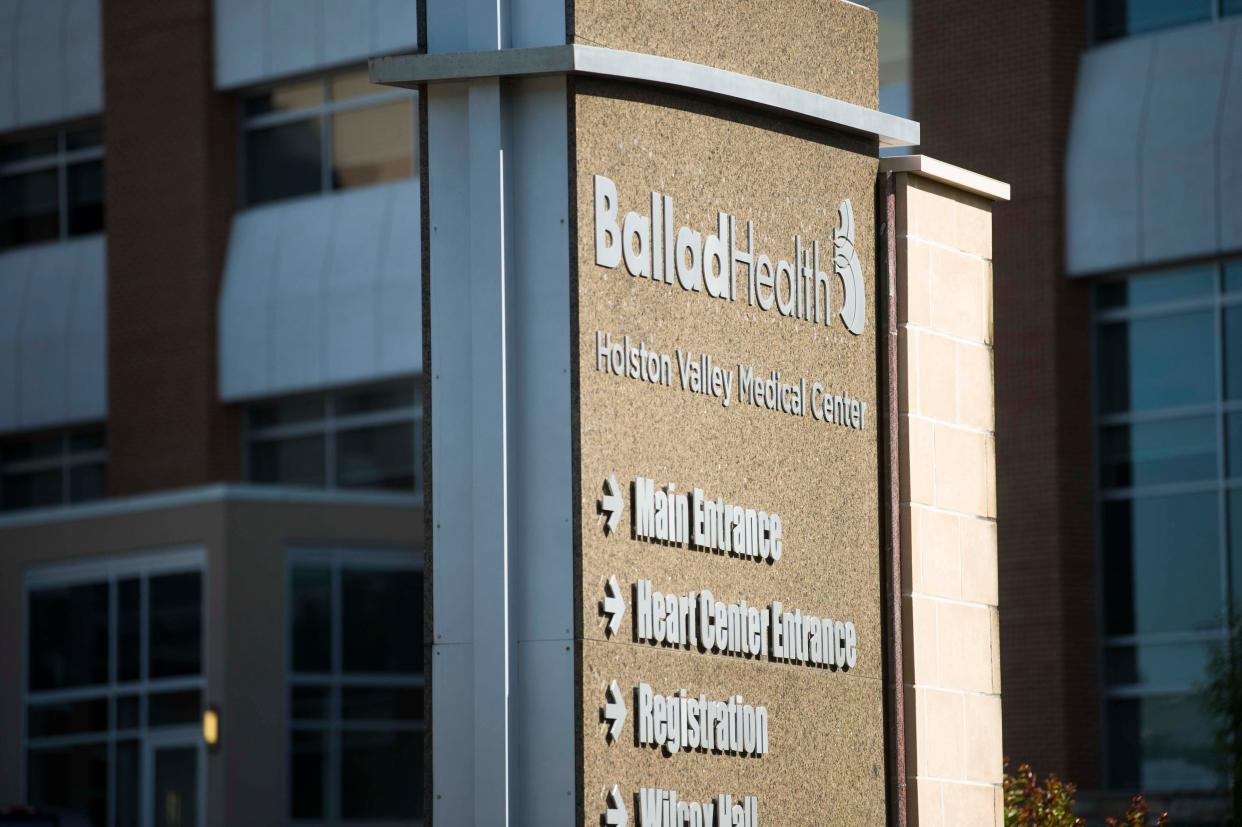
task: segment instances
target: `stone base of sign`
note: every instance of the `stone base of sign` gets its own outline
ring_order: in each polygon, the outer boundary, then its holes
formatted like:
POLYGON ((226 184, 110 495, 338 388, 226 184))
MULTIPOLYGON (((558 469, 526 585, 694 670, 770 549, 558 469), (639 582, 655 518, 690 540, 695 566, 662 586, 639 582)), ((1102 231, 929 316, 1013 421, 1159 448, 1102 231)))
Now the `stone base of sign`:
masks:
POLYGON ((909 827, 971 827, 1003 824, 1001 694, 1000 684, 995 473, 991 210, 994 199, 1008 199, 1008 186, 919 156, 885 159, 881 168, 894 176, 897 282, 899 439, 906 801, 909 827))

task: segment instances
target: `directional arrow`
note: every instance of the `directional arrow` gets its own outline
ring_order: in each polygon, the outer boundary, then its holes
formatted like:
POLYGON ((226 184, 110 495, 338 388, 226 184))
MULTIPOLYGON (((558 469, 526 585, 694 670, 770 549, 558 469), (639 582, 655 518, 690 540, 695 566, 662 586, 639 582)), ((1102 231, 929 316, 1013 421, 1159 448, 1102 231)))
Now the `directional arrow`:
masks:
POLYGON ((624 827, 628 822, 628 814, 623 797, 620 792, 619 786, 614 784, 609 794, 609 806, 605 815, 605 823, 617 827, 624 827))
POLYGON ((615 576, 610 576, 606 589, 606 595, 602 602, 602 611, 609 616, 607 628, 610 635, 614 635, 618 632, 625 609, 625 605, 619 585, 615 576))
POLYGON ((613 680, 608 688, 606 695, 607 701, 603 710, 605 720, 612 723, 609 730, 609 737, 613 744, 617 741, 627 716, 627 709, 624 703, 624 697, 617 682, 613 680))
POLYGON ((619 525, 624 505, 624 500, 614 474, 610 474, 605 483, 605 495, 598 501, 601 511, 609 515, 605 525, 607 533, 614 533, 619 525))

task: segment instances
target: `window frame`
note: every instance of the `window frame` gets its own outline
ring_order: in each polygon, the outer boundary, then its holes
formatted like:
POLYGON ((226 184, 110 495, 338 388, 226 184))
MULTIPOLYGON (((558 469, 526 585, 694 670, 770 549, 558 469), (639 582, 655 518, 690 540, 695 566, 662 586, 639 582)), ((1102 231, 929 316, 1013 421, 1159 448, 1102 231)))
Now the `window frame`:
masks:
POLYGON ((245 410, 243 432, 243 474, 248 483, 264 485, 286 485, 339 492, 397 494, 419 496, 423 493, 422 442, 424 414, 419 393, 420 376, 415 375, 407 378, 375 382, 256 400, 252 404, 261 404, 304 395, 321 397, 321 416, 307 421, 280 425, 253 426, 250 409, 245 410), (337 443, 341 434, 362 428, 406 423, 413 424, 414 438, 412 463, 415 484, 412 489, 393 489, 373 487, 350 487, 337 485, 338 457, 337 443), (252 446, 259 442, 274 442, 309 436, 322 436, 324 440, 324 486, 306 486, 286 482, 267 483, 253 479, 252 446), (337 413, 341 397, 376 387, 407 381, 411 384, 414 392, 412 404, 383 410, 354 414, 337 413))
MULTIPOLYGON (((1155 698, 1189 698, 1201 694, 1201 687, 1189 680, 1180 684, 1109 683, 1108 656, 1113 651, 1159 644, 1220 644, 1228 639, 1230 617, 1242 617, 1242 601, 1233 595, 1233 554, 1242 554, 1242 549, 1231 549, 1229 502, 1231 492, 1242 497, 1242 472, 1231 477, 1227 464, 1229 447, 1227 427, 1229 415, 1242 416, 1242 398, 1230 400, 1226 397, 1227 356, 1224 325, 1226 310, 1242 306, 1242 291, 1226 292, 1226 267, 1242 265, 1242 258, 1228 256, 1190 266, 1211 268, 1214 283, 1211 292, 1197 297, 1155 301, 1136 306, 1100 307, 1100 288, 1184 269, 1186 264, 1111 275, 1093 280, 1090 289, 1091 419, 1091 464, 1095 545, 1097 661, 1098 708, 1100 712, 1100 753, 1105 787, 1113 785, 1114 760, 1110 748, 1110 706, 1113 701, 1155 698), (1106 589, 1110 573, 1105 567, 1105 507, 1109 503, 1187 494, 1214 494, 1217 513, 1217 552, 1219 565, 1221 621, 1217 628, 1171 632, 1139 632, 1111 636, 1107 630, 1106 589), (1103 413, 1101 396, 1102 358, 1099 333, 1106 324, 1169 317, 1204 311, 1212 313, 1212 343, 1215 349, 1214 401, 1189 405, 1103 413), (1216 462, 1214 475, 1196 480, 1105 486, 1102 477, 1102 434, 1110 427, 1183 420, 1195 417, 1212 417, 1216 462)), ((1174 792, 1178 788, 1150 787, 1154 792, 1174 792)))
POLYGON ((342 573, 347 570, 397 571, 425 573, 422 549, 413 546, 375 547, 327 547, 302 545, 286 547, 284 569, 284 661, 285 679, 284 752, 285 756, 284 823, 290 827, 375 827, 380 826, 421 827, 426 819, 383 819, 349 820, 340 815, 341 799, 342 734, 348 732, 396 731, 426 734, 428 730, 425 713, 416 721, 380 720, 345 720, 342 711, 342 689, 355 687, 408 688, 427 690, 427 665, 418 673, 346 673, 342 661, 342 573), (329 569, 331 587, 330 672, 297 672, 294 668, 293 573, 299 567, 324 567, 329 569), (291 789, 293 774, 292 736, 296 732, 323 732, 327 738, 324 785, 322 790, 324 815, 318 819, 295 818, 292 813, 291 789), (328 689, 328 710, 323 720, 295 719, 291 701, 294 687, 324 687, 328 689))
POLYGON ((5 460, 0 446, 0 513, 16 513, 30 509, 65 507, 97 501, 102 498, 73 501, 71 475, 73 470, 84 466, 102 464, 106 480, 108 460, 107 431, 105 423, 97 423, 48 431, 13 434, 0 437, 0 444, 26 439, 37 439, 41 436, 58 436, 61 449, 53 456, 14 460, 5 460), (61 475, 61 496, 58 503, 25 507, 7 507, 4 502, 3 480, 10 475, 23 474, 49 470, 59 470, 61 475), (103 436, 102 448, 74 451, 72 444, 73 438, 80 433, 98 430, 103 436))
MULTIPOLYGON (((206 706, 210 643, 208 600, 210 586, 206 552, 202 546, 188 546, 86 560, 61 561, 29 567, 23 573, 21 603, 21 757, 18 781, 24 798, 29 796, 31 750, 106 744, 107 769, 105 797, 107 812, 105 827, 116 827, 117 744, 136 740, 142 757, 152 738, 171 735, 196 738, 199 745, 199 789, 206 790, 206 755, 201 745, 201 721, 154 727, 149 724, 148 699, 154 694, 197 689, 201 706, 206 706), (31 654, 30 593, 43 589, 104 583, 108 583, 108 680, 105 684, 50 690, 30 690, 31 654), (151 577, 195 572, 200 578, 200 669, 198 675, 151 679, 148 674, 150 625, 149 584, 151 577), (103 698, 107 700, 108 724, 105 730, 67 735, 30 737, 29 716, 31 705, 94 699, 103 698), (118 583, 136 577, 140 584, 139 652, 140 670, 137 681, 118 680, 118 583), (120 697, 138 696, 138 725, 123 729, 118 727, 117 702, 120 697)), ((139 765, 139 796, 144 794, 143 783, 146 767, 139 765)), ((206 800, 200 801, 200 813, 205 815, 206 800)))
POLYGON ((57 146, 55 153, 0 163, 0 178, 21 175, 55 169, 58 174, 57 190, 58 206, 58 231, 55 238, 24 242, 6 247, 0 245, 0 253, 40 244, 62 242, 68 239, 106 232, 106 192, 104 196, 105 218, 101 230, 69 235, 69 211, 68 170, 70 166, 85 162, 105 160, 105 140, 102 133, 102 121, 93 120, 85 122, 59 126, 53 130, 33 133, 5 143, 19 144, 55 135, 57 146), (102 135, 97 145, 72 150, 67 147, 67 138, 70 133, 87 130, 97 127, 102 135))
MULTIPOLYGON (((314 198, 357 187, 335 189, 332 184, 333 162, 333 143, 332 120, 337 114, 371 108, 407 100, 411 102, 411 180, 417 180, 420 174, 419 153, 419 117, 418 94, 416 90, 377 86, 374 94, 334 101, 331 94, 333 81, 358 71, 358 67, 351 67, 308 78, 288 79, 248 89, 240 98, 238 104, 238 186, 239 210, 251 209, 303 198, 314 198), (313 120, 319 123, 321 144, 319 187, 317 191, 298 195, 253 202, 249 194, 247 137, 250 132, 297 122, 313 120), (303 84, 309 82, 319 83, 321 90, 320 103, 295 109, 252 115, 245 114, 245 101, 259 94, 286 86, 303 84)), ((370 186, 393 182, 385 181, 370 186)))

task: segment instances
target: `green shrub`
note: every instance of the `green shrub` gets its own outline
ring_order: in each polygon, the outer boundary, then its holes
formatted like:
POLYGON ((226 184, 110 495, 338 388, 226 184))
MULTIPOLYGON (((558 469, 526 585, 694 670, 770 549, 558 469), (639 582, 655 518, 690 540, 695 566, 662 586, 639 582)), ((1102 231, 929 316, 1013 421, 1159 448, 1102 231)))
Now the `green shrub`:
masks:
MULTIPOLYGON (((1003 783, 1005 827, 1085 827, 1085 820, 1073 814, 1076 786, 1050 774, 1042 783, 1029 765, 1021 764, 1016 774, 1009 774, 1007 762, 1003 783)), ((1105 822, 1111 827, 1150 827, 1148 807, 1143 796, 1135 796, 1123 817, 1118 818, 1108 817, 1105 822)), ((1161 813, 1155 823, 1156 827, 1168 827, 1168 813, 1161 813)))

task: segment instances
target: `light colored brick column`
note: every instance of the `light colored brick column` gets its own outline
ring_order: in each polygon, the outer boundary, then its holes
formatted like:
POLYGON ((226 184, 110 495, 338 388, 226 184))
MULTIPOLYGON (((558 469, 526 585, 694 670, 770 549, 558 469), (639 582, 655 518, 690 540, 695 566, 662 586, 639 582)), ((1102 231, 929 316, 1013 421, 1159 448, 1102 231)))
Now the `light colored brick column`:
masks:
POLYGON ((904 690, 908 824, 914 827, 989 827, 1002 825, 1002 755, 995 479, 995 420, 992 339, 992 203, 1008 196, 1008 186, 922 156, 884 159, 881 170, 895 172, 898 335, 898 387, 904 690))

